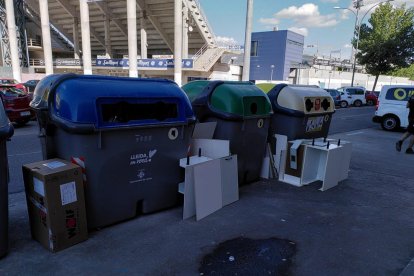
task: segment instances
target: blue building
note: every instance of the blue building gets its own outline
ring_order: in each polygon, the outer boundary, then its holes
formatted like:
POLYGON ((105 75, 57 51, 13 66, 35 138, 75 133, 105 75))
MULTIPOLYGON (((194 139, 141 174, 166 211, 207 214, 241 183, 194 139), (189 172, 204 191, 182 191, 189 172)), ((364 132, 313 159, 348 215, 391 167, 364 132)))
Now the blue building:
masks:
POLYGON ((252 33, 250 73, 250 80, 254 81, 259 80, 288 80, 290 72, 292 68, 298 68, 298 65, 302 63, 302 59, 304 47, 304 36, 287 30, 278 31, 258 32, 252 33))

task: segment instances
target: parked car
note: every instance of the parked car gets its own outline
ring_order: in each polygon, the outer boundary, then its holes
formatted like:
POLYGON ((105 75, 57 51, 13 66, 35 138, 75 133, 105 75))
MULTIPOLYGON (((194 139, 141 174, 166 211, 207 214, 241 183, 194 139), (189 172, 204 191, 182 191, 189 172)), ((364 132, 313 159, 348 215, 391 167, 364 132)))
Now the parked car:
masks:
POLYGON ((35 115, 33 111, 32 112, 29 106, 30 100, 29 94, 28 96, 26 92, 11 86, 7 85, 0 85, 0 97, 3 102, 3 104, 10 121, 16 123, 20 125, 24 125, 28 123, 35 115))
POLYGON ((367 105, 371 106, 376 105, 378 98, 378 97, 374 92, 370 91, 366 91, 365 95, 366 103, 367 105))
POLYGON ((354 87, 348 86, 350 87, 342 87, 338 89, 336 89, 340 92, 341 96, 341 101, 340 105, 343 109, 351 105, 353 105, 357 107, 359 107, 366 104, 365 94, 365 90, 366 91, 364 87, 360 87, 352 86, 354 87))
POLYGON ((381 124, 382 128, 385 130, 393 131, 398 129, 401 127, 406 128, 408 125, 408 116, 409 110, 406 106, 407 102, 410 97, 414 95, 414 86, 404 85, 386 85, 382 87, 377 104, 375 115, 373 118, 373 121, 381 124))
POLYGON ((333 99, 335 103, 335 106, 340 106, 341 100, 341 96, 339 91, 335 89, 325 89, 331 96, 333 99))
POLYGON ((4 78, 0 78, 0 85, 3 86, 3 85, 7 86, 11 86, 16 88, 19 89, 24 90, 22 91, 27 92, 26 87, 25 88, 24 84, 20 83, 16 80, 14 79, 4 78))
POLYGON ((39 81, 40 80, 30 80, 22 84, 26 87, 28 93, 33 93, 39 81))

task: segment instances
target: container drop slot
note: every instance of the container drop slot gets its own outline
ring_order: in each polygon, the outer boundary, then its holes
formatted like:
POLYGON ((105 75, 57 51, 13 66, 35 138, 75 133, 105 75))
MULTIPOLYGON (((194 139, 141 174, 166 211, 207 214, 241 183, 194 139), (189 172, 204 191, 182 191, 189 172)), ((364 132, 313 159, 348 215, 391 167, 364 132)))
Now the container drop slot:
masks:
POLYGON ((118 124, 116 123, 124 124, 133 121, 157 121, 161 122, 170 119, 176 119, 178 116, 178 108, 176 103, 167 103, 160 101, 152 103, 133 103, 127 101, 123 101, 115 103, 100 103, 101 116, 102 124, 118 124))
POLYGON ((325 111, 329 109, 331 105, 331 103, 326 99, 325 98, 322 102, 322 106, 325 111))
POLYGON ((266 109, 265 111, 266 105, 266 101, 265 97, 258 97, 255 96, 251 97, 244 97, 243 99, 244 111, 244 115, 246 116, 253 115, 266 114, 266 109))
POLYGON ((258 107, 256 103, 252 103, 250 107, 250 110, 252 114, 256 114, 258 109, 258 107))

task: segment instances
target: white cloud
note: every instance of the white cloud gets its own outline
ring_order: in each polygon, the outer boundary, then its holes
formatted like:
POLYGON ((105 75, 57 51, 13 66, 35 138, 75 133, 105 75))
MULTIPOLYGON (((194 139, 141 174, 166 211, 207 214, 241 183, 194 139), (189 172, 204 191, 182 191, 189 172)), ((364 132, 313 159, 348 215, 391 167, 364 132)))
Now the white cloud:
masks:
POLYGON ((338 3, 339 0, 321 0, 321 2, 326 3, 338 3))
POLYGON ((280 20, 276 18, 261 18, 260 17, 259 22, 266 25, 276 25, 280 23, 280 20))
POLYGON ((330 27, 338 24, 339 22, 336 18, 336 14, 321 15, 319 11, 319 7, 312 3, 308 3, 299 7, 295 6, 291 6, 287 8, 283 9, 276 13, 275 13, 273 18, 263 18, 260 22, 264 24, 267 22, 272 22, 272 19, 276 21, 273 22, 279 21, 281 19, 289 19, 294 21, 297 26, 315 27, 319 27, 321 28, 326 27, 330 27))
POLYGON ((352 45, 350 44, 346 44, 342 47, 347 48, 352 48, 352 45))
POLYGON ((238 45, 239 43, 232 37, 217 36, 216 39, 217 44, 220 46, 229 46, 238 45))
POLYGON ((308 36, 308 29, 306 28, 291 27, 287 29, 289 30, 302 35, 304 36, 308 36))

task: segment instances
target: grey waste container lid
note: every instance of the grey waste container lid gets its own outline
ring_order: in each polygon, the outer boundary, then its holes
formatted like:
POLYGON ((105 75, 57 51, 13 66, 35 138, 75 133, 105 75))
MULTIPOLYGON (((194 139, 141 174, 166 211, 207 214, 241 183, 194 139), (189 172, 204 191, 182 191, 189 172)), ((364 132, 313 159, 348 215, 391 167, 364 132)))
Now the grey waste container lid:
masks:
POLYGON ((302 117, 306 115, 319 114, 332 114, 335 110, 335 105, 331 96, 323 89, 316 86, 300 85, 293 85, 281 84, 276 86, 268 92, 268 96, 272 104, 273 109, 275 113, 287 113, 293 116, 302 117))
POLYGON ((0 139, 6 139, 12 136, 14 131, 13 127, 8 118, 4 108, 3 103, 4 102, 0 101, 0 139))

